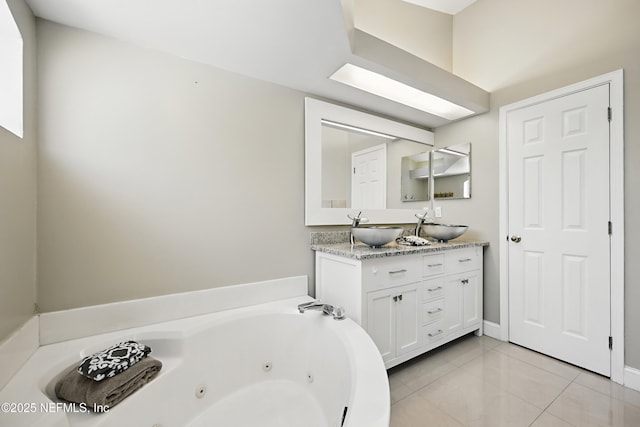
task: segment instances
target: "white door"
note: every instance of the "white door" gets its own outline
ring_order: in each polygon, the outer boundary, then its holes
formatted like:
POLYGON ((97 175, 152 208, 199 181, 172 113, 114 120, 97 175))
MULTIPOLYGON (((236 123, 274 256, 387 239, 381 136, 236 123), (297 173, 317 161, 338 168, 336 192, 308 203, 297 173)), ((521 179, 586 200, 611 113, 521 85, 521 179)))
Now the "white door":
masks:
POLYGON ((605 375, 610 376, 610 239, 608 227, 609 217, 609 84, 599 86, 508 112, 507 123, 509 230, 508 268, 509 272, 509 340, 515 343, 605 375))
POLYGON ((398 293, 395 307, 396 309, 396 357, 416 349, 419 345, 418 312, 418 293, 416 284, 412 284, 403 287, 395 288, 398 293))
POLYGON ((461 280, 463 300, 463 329, 482 321, 482 299, 480 293, 482 291, 482 287, 480 283, 480 276, 477 272, 467 273, 461 280))
POLYGON ((367 332, 378 348, 385 362, 395 357, 395 335, 396 325, 395 302, 393 298, 397 293, 395 289, 386 289, 367 293, 367 332))
POLYGON ((351 207, 357 209, 386 209, 386 160, 387 156, 386 144, 381 144, 374 147, 369 148, 352 153, 352 170, 353 170, 351 207))

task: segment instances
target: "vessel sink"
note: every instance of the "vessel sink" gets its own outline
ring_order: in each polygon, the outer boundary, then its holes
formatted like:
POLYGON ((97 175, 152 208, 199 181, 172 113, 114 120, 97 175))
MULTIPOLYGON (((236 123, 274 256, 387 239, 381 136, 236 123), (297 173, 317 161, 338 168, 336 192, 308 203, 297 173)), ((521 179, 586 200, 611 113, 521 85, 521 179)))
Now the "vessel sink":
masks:
POLYGON ((446 242, 449 240, 454 239, 462 235, 468 228, 468 226, 462 225, 441 224, 433 223, 428 223, 421 226, 423 232, 426 236, 439 240, 437 241, 446 242))
POLYGON ((372 247, 379 247, 384 245, 393 241, 402 234, 404 230, 402 227, 386 226, 360 226, 356 227, 352 227, 351 231, 355 239, 372 247))

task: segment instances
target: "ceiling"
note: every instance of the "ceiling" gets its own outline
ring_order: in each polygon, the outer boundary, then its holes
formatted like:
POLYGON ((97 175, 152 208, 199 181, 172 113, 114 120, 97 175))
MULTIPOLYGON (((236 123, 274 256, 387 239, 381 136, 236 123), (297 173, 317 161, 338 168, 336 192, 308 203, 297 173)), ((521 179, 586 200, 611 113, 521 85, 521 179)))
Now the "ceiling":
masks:
MULTIPOLYGON (((448 120, 390 101, 328 79, 330 75, 345 63, 350 62, 373 68, 379 65, 370 59, 355 54, 352 12, 349 8, 350 0, 155 0, 26 0, 36 16, 47 20, 116 38, 136 45, 161 51, 251 77, 292 88, 313 95, 330 99, 431 128, 447 124, 448 120)), ((381 62, 388 62, 380 70, 394 73, 400 80, 403 76, 387 58, 402 58, 407 55, 414 65, 418 59, 395 47, 385 46, 388 54, 381 62)), ((462 80, 439 69, 433 73, 453 80, 452 88, 462 80)), ((410 85, 419 86, 424 76, 413 76, 410 85)), ((424 82, 426 87, 438 88, 449 85, 424 82)), ((384 46, 384 41, 368 37, 369 46, 378 41, 384 46)), ((456 101, 464 101, 458 92, 456 101)), ((436 67, 423 60, 425 66, 436 67)), ((453 0, 437 0, 449 3, 453 0)), ((425 2, 434 0, 411 0, 425 2)), ((416 69, 424 64, 418 63, 416 69)))

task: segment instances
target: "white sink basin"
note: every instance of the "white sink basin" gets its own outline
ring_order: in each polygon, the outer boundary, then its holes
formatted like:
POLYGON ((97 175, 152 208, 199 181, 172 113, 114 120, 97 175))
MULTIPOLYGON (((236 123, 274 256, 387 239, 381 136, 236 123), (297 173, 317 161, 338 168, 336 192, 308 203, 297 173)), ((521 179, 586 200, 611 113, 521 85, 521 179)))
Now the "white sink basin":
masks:
POLYGON ((359 226, 357 227, 352 227, 351 231, 355 239, 372 247, 379 247, 391 242, 401 235, 404 230, 402 227, 384 226, 359 226))
POLYGON ((436 239, 442 242, 446 242, 449 240, 454 239, 460 236, 468 230, 468 226, 462 225, 440 224, 434 223, 429 223, 425 224, 422 224, 421 228, 424 234, 429 237, 436 239))

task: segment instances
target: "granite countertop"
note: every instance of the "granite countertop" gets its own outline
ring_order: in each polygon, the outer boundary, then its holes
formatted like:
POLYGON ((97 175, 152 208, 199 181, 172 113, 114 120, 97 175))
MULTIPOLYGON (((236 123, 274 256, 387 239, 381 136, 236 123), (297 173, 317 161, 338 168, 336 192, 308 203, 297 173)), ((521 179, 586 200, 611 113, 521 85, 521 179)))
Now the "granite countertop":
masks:
POLYGON ((359 260, 417 254, 423 254, 470 247, 483 246, 488 246, 490 242, 484 241, 477 241, 457 239, 446 243, 431 241, 431 244, 426 246, 411 246, 399 245, 393 242, 378 248, 374 248, 360 242, 356 242, 353 246, 349 243, 349 232, 334 232, 330 233, 318 233, 311 236, 311 250, 359 260))

